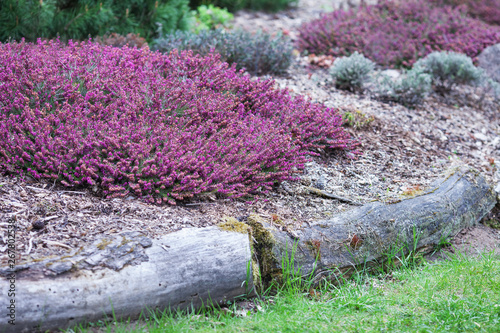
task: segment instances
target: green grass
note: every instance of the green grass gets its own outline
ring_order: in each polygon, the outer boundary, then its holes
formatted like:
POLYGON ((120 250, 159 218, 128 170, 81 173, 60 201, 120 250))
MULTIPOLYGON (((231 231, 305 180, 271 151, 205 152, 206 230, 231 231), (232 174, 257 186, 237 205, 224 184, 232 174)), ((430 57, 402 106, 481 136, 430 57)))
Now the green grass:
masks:
MULTIPOLYGON (((102 327, 102 332, 292 332, 496 332, 500 332, 500 257, 489 254, 475 259, 453 254, 448 260, 409 267, 404 265, 388 274, 370 275, 360 272, 340 286, 325 285, 318 289, 316 295, 300 291, 296 284, 289 288, 282 288, 276 296, 270 297, 260 303, 262 310, 244 317, 234 316, 235 306, 225 310, 198 311, 192 314, 166 313, 154 315, 147 320, 138 322, 140 329, 131 329, 129 325, 108 323, 102 327)), ((82 332, 95 332, 83 329, 82 332)))

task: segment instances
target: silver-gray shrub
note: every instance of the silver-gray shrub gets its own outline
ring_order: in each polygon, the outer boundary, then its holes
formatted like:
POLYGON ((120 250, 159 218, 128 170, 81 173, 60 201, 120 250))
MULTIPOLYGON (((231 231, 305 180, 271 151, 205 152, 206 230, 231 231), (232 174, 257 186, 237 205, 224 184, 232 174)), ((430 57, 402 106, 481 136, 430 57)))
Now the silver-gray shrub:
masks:
POLYGON ((483 95, 481 99, 482 100, 483 100, 486 94, 490 94, 494 101, 498 103, 500 103, 500 83, 490 78, 485 75, 482 82, 481 81, 481 86, 483 90, 483 95))
POLYGON ((335 80, 335 84, 337 88, 353 91, 361 91, 364 89, 364 85, 370 80, 370 73, 374 70, 375 64, 373 62, 356 51, 348 57, 337 58, 330 69, 330 73, 335 80))
POLYGON ((220 54, 222 60, 231 64, 235 63, 238 70, 244 68, 249 72, 253 74, 281 74, 285 72, 291 63, 293 55, 293 46, 288 37, 281 35, 272 36, 266 33, 260 31, 254 34, 246 31, 240 30, 227 31, 222 29, 204 30, 198 34, 191 32, 178 31, 172 34, 161 37, 153 41, 153 50, 158 50, 163 53, 167 53, 175 49, 182 50, 191 50, 196 54, 206 55, 213 51, 220 54))
POLYGON ((431 83, 432 81, 431 75, 427 74, 421 67, 414 67, 395 80, 386 75, 379 76, 376 87, 374 91, 378 98, 384 101, 393 101, 406 106, 411 107, 422 104, 432 89, 431 83))
POLYGON ((419 60, 414 64, 414 68, 419 67, 426 73, 430 74, 432 78, 432 82, 436 91, 442 93, 448 93, 456 85, 462 84, 467 85, 477 85, 481 83, 484 72, 483 70, 474 66, 471 58, 463 54, 452 52, 442 51, 444 52, 434 52, 419 60))

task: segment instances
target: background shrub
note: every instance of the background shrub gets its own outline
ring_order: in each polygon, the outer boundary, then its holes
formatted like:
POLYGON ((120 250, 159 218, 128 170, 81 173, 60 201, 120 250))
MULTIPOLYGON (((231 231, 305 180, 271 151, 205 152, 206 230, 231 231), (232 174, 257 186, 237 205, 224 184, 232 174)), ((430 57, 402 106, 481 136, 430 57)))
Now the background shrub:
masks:
POLYGON ((443 6, 449 5, 454 6, 464 6, 467 8, 467 12, 473 17, 481 20, 490 24, 500 25, 500 0, 430 0, 438 5, 443 6))
POLYGON ((203 4, 212 4, 219 7, 223 8, 227 8, 229 11, 234 12, 242 9, 261 10, 274 12, 285 9, 291 5, 296 4, 299 0, 190 0, 190 6, 194 9, 203 4))
POLYGON ((489 78, 485 77, 484 77, 482 82, 481 85, 486 93, 490 93, 493 98, 496 102, 500 102, 500 83, 489 78))
POLYGON ((500 42, 500 27, 488 25, 481 21, 468 17, 462 8, 440 7, 433 7, 429 3, 412 0, 408 1, 396 2, 381 0, 377 5, 361 7, 347 11, 339 10, 323 15, 321 18, 305 24, 301 27, 298 42, 298 47, 311 53, 338 56, 345 56, 357 51, 361 53, 378 64, 389 67, 411 67, 416 60, 434 51, 443 51, 448 50, 463 53, 474 59, 486 47, 500 42))
POLYGON ((164 33, 179 29, 184 30, 188 29, 191 21, 188 0, 112 0, 108 1, 96 0, 45 0, 41 1, 29 0, 1 0, 0 5, 0 41, 5 41, 11 38, 19 41, 23 37, 29 41, 34 41, 38 38, 54 38, 59 36, 64 40, 72 39, 81 40, 109 33, 118 33, 124 35, 130 33, 139 34, 147 40, 151 40, 155 36, 158 29, 157 22, 161 24, 164 33))
POLYGON ((362 91, 364 85, 369 79, 369 75, 373 70, 375 66, 373 62, 357 52, 355 52, 348 57, 336 58, 330 70, 331 75, 335 78, 335 83, 337 88, 350 90, 353 91, 362 91))
POLYGON ((500 44, 496 44, 488 47, 478 56, 477 62, 478 66, 484 70, 486 75, 495 81, 500 82, 500 56, 499 58, 500 50, 500 44))
POLYGON ((200 32, 201 30, 221 28, 227 25, 234 17, 234 16, 225 9, 213 6, 212 4, 207 5, 200 5, 194 13, 196 21, 194 29, 195 32, 200 32))
POLYGON ((272 36, 263 32, 252 33, 242 30, 227 31, 220 29, 215 30, 208 30, 202 31, 198 34, 178 31, 177 32, 154 41, 153 49, 166 53, 174 49, 185 50, 191 50, 195 53, 203 55, 207 55, 212 51, 219 53, 222 60, 232 64, 236 64, 237 69, 244 68, 252 74, 264 74, 268 73, 279 74, 285 72, 291 63, 293 47, 288 37, 280 35, 272 36))
POLYGON ((99 36, 95 38, 96 43, 107 46, 122 47, 126 45, 130 47, 135 47, 139 48, 148 47, 148 45, 145 39, 136 34, 128 34, 125 36, 115 33, 107 34, 103 36, 99 36))
POLYGON ((355 145, 341 126, 342 120, 337 110, 309 102, 300 96, 291 97, 287 90, 278 90, 272 80, 255 80, 230 68, 215 55, 205 57, 193 56, 191 52, 163 54, 145 49, 107 47, 92 42, 63 44, 57 41, 0 44, 0 102, 0 172, 14 174, 22 173, 37 179, 56 181, 65 186, 98 186, 108 198, 133 194, 158 203, 184 199, 206 192, 215 192, 234 197, 267 190, 276 182, 293 177, 294 170, 302 169, 306 154, 317 147, 343 149, 353 149, 355 145))
POLYGON ((400 78, 394 79, 384 75, 378 78, 378 80, 375 92, 378 98, 384 101, 393 101, 409 107, 413 107, 422 103, 432 89, 431 83, 432 81, 431 75, 427 73, 420 67, 415 67, 403 74, 400 78))
POLYGON ((434 52, 419 60, 415 63, 414 67, 419 67, 426 73, 430 74, 431 78, 436 90, 440 92, 449 92, 454 86, 459 84, 476 85, 480 83, 484 74, 483 70, 474 66, 471 59, 465 55, 452 52, 434 52))
POLYGON ((358 129, 358 130, 369 126, 375 119, 373 116, 368 116, 361 111, 359 110, 351 110, 353 111, 348 111, 343 114, 342 118, 344 122, 344 126, 351 127, 358 129))

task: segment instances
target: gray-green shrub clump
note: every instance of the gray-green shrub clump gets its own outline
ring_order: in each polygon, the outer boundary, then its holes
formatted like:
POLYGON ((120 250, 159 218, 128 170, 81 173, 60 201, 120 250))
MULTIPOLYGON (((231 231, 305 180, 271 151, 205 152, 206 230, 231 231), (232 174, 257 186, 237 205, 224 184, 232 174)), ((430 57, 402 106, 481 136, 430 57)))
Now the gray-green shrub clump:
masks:
POLYGON ((483 87, 483 99, 485 94, 489 93, 493 98, 495 102, 500 102, 500 83, 496 82, 496 81, 489 78, 485 75, 484 74, 481 84, 482 89, 483 87))
POLYGON ((354 91, 361 91, 364 89, 364 85, 368 82, 370 73, 374 70, 375 64, 373 62, 356 51, 348 57, 336 58, 330 70, 330 74, 334 77, 336 88, 354 91))
POLYGON ((393 101, 409 107, 413 107, 422 103, 432 89, 431 83, 432 79, 431 75, 426 73, 421 67, 415 67, 405 73, 402 77, 395 80, 385 75, 379 78, 377 87, 375 91, 379 99, 387 101, 393 101))
POLYGON ((235 63, 238 70, 244 68, 249 72, 253 74, 281 74, 291 65, 293 46, 288 37, 280 35, 272 36, 266 33, 260 31, 254 34, 241 30, 228 31, 221 29, 214 30, 204 30, 197 34, 190 32, 186 32, 178 31, 155 40, 152 49, 167 53, 175 49, 182 50, 191 50, 197 54, 206 55, 213 51, 220 54, 222 59, 230 64, 235 63))
POLYGON ((474 66, 471 58, 463 54, 452 52, 434 52, 419 60, 415 63, 414 68, 417 67, 421 68, 424 72, 430 74, 432 78, 432 82, 436 91, 442 93, 450 92, 453 87, 460 84, 471 85, 477 85, 481 83, 484 74, 483 70, 474 66))

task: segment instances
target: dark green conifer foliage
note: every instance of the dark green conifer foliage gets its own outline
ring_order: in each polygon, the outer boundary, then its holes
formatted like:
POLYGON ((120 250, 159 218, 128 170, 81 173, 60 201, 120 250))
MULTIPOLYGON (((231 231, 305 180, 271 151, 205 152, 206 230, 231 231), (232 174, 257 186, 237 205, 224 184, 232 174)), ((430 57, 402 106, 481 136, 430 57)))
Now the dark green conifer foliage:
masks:
POLYGON ((42 1, 38 0, 2 0, 0 3, 0 41, 4 41, 10 38, 17 40, 24 36, 27 40, 33 40, 38 37, 47 38, 49 35, 49 28, 54 17, 56 4, 56 0, 46 0, 42 1))
POLYGON ((0 0, 0 41, 6 41, 10 38, 18 40, 23 37, 28 41, 34 41, 38 38, 53 38, 60 36, 62 40, 81 40, 113 32, 125 35, 129 33, 137 33, 148 40, 155 38, 160 22, 163 34, 176 30, 188 30, 190 22, 188 0, 0 0))

